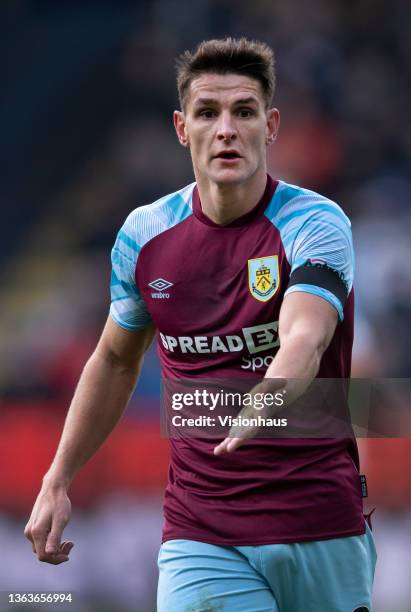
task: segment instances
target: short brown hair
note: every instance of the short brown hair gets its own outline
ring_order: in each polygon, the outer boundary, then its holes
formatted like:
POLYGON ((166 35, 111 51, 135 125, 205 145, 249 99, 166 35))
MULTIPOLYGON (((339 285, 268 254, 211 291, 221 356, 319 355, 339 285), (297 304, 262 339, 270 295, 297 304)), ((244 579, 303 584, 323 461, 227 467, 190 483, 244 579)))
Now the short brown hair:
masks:
POLYGON ((194 53, 186 51, 178 57, 176 62, 177 70, 177 87, 181 109, 185 110, 189 88, 192 80, 204 73, 224 74, 233 73, 251 77, 259 81, 262 87, 266 108, 270 105, 275 90, 274 56, 272 49, 264 43, 257 41, 252 41, 243 37, 238 39, 229 38, 207 40, 200 43, 194 53))

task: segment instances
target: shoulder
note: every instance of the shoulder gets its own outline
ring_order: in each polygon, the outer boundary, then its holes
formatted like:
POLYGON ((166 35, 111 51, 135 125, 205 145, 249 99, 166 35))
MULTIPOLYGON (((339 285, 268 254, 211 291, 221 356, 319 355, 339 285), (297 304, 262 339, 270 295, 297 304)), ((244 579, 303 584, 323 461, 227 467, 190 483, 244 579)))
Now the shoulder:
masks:
POLYGON ((350 221, 341 206, 332 200, 314 191, 282 181, 279 181, 273 197, 265 213, 269 219, 281 232, 287 229, 299 227, 308 222, 330 222, 348 228, 352 227, 350 221))
POLYGON ((123 226, 120 231, 124 233, 126 237, 141 248, 149 241, 156 236, 183 221, 192 214, 192 194, 196 183, 192 183, 177 191, 166 195, 150 204, 138 207, 129 214, 123 226))

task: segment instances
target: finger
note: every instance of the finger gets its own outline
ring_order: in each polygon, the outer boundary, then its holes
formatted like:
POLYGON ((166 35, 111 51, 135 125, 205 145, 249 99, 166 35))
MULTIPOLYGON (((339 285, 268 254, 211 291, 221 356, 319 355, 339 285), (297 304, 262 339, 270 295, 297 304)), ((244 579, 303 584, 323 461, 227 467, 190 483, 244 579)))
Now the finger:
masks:
POLYGON ((48 554, 54 554, 59 553, 61 545, 61 537, 63 530, 64 526, 59 522, 54 521, 52 527, 48 535, 45 548, 45 552, 48 554))
POLYGON ((60 550, 60 554, 67 555, 68 557, 71 551, 74 546, 74 544, 75 543, 67 541, 69 542, 63 542, 61 545, 60 550))
POLYGON ((230 435, 224 439, 221 443, 214 448, 214 455, 220 455, 226 452, 231 452, 237 449, 249 439, 254 437, 258 431, 255 427, 233 427, 230 431, 230 435))
POLYGON ((233 445, 233 440, 238 440, 241 438, 237 438, 227 437, 220 444, 215 447, 214 452, 215 455, 220 455, 224 453, 229 452, 237 447, 237 445, 233 445))
POLYGON ((69 556, 64 554, 58 553, 59 554, 55 554, 51 555, 45 554, 43 558, 39 559, 42 563, 43 562, 54 565, 58 565, 62 563, 66 562, 69 560, 69 556))
POLYGON ((32 530, 33 544, 34 549, 40 561, 45 557, 45 548, 47 537, 47 531, 43 528, 38 528, 34 527, 32 530))
POLYGON ((246 442, 248 438, 230 438, 227 445, 226 450, 226 452, 232 452, 236 450, 246 442))
POLYGON ((33 553, 36 553, 36 551, 33 539, 31 534, 31 530, 29 526, 27 525, 24 530, 24 535, 29 541, 31 545, 33 553))
POLYGON ((218 456, 225 453, 233 452, 243 445, 248 440, 250 436, 246 436, 244 437, 227 437, 224 441, 214 448, 214 454, 218 456))
POLYGON ((33 539, 31 531, 31 526, 30 522, 25 526, 24 531, 24 535, 32 544, 33 546, 33 539))
POLYGON ((66 541, 62 543, 58 552, 56 553, 49 553, 45 552, 41 557, 41 559, 39 555, 39 560, 43 562, 51 564, 56 565, 60 564, 69 560, 69 556, 70 552, 74 545, 73 542, 66 541))
POLYGON ((225 438, 223 441, 214 448, 214 455, 220 455, 226 452, 227 452, 227 446, 231 438, 225 438))

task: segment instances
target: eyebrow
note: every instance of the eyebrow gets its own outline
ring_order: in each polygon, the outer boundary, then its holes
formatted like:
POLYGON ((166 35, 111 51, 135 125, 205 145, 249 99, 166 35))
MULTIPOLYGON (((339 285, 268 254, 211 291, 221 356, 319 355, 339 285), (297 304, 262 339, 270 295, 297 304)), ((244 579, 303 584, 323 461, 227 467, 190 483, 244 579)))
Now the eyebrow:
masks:
MULTIPOLYGON (((195 107, 205 105, 203 106, 217 104, 218 100, 214 98, 199 98, 199 99, 195 101, 194 105, 195 107)), ((234 102, 234 106, 235 105, 258 104, 258 102, 256 98, 252 96, 247 97, 239 99, 234 102)))
POLYGON ((253 103, 258 104, 258 102, 256 98, 252 96, 249 96, 249 97, 238 99, 240 100, 236 100, 234 104, 240 105, 244 105, 253 103))

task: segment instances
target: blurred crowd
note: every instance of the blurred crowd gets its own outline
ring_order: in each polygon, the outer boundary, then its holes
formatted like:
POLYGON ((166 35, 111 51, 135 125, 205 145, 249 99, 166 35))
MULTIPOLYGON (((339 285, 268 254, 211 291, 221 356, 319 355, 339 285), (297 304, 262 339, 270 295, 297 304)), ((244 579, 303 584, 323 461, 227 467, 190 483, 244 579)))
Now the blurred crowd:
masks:
POLYGON ((409 83, 406 78, 410 54, 410 10, 405 3, 391 4, 376 0, 356 3, 333 0, 312 0, 303 7, 298 2, 274 3, 263 0, 233 5, 227 0, 207 0, 197 3, 171 1, 78 3, 24 0, 1 3, 0 41, 7 63, 7 80, 1 96, 0 130, 5 175, 0 187, 3 232, 1 244, 0 391, 7 396, 68 396, 108 313, 109 255, 116 233, 129 211, 193 180, 187 152, 178 146, 170 119, 177 102, 174 80, 174 57, 208 37, 247 35, 264 40, 274 48, 277 62, 277 91, 274 102, 283 115, 280 136, 270 155, 271 175, 317 190, 338 202, 352 219, 356 253, 357 315, 354 374, 360 376, 407 377, 411 372, 411 269, 407 262, 411 254, 410 163, 411 136, 408 119, 409 83))

